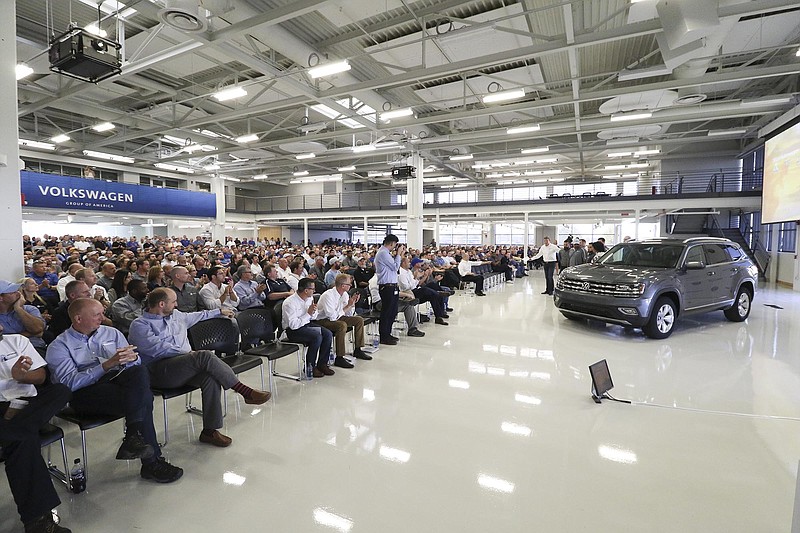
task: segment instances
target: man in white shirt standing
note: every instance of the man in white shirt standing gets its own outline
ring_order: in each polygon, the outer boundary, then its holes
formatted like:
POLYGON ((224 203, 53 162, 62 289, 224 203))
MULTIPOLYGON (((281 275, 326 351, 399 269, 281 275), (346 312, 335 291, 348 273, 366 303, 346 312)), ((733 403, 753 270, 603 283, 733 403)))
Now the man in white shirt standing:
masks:
POLYGON ((316 323, 332 332, 334 337, 336 354, 334 365, 343 368, 353 368, 353 364, 346 360, 344 356, 346 352, 346 333, 349 326, 354 327, 355 343, 353 356, 358 359, 369 360, 373 358, 361 350, 364 344, 364 322, 362 317, 355 315, 355 305, 359 300, 359 292, 350 297, 347 291, 352 287, 352 277, 347 274, 338 274, 334 281, 334 286, 323 293, 318 302, 318 314, 316 323))
POLYGON ((311 324, 311 321, 317 318, 317 305, 313 302, 314 286, 314 280, 305 277, 298 282, 298 291, 285 299, 282 306, 282 326, 286 332, 289 341, 303 344, 307 347, 306 356, 306 364, 313 366, 313 377, 317 378, 336 374, 328 365, 328 357, 330 353, 333 334, 327 329, 315 324, 311 324))
POLYGON ((227 271, 224 267, 216 266, 210 269, 208 273, 209 282, 202 287, 198 293, 200 308, 208 310, 227 308, 236 311, 238 303, 238 298, 230 285, 224 283, 227 271))
POLYGON ((544 244, 540 247, 539 252, 531 259, 534 260, 542 258, 544 262, 544 272, 546 284, 546 290, 542 292, 542 294, 553 295, 554 287, 554 282, 553 278, 557 262, 557 255, 560 249, 557 245, 551 243, 549 237, 545 236, 544 239, 544 244))

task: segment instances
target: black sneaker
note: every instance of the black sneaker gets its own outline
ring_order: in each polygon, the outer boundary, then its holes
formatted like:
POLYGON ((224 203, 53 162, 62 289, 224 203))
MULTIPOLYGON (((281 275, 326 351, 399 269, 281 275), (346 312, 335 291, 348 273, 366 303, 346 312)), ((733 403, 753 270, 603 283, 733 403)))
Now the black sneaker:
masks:
POLYGON ((367 360, 371 360, 374 358, 368 354, 364 352, 359 348, 356 348, 353 353, 353 355, 356 359, 367 360))
POLYGON ((146 443, 139 432, 131 432, 125 436, 115 458, 121 460, 144 459, 148 459, 154 455, 154 450, 152 446, 146 443))
POLYGON ((408 330, 407 335, 407 336, 412 337, 424 337, 425 333, 421 331, 416 328, 412 328, 408 330))
POLYGON ((171 483, 181 478, 183 474, 183 469, 169 464, 163 457, 159 457, 156 461, 142 465, 140 474, 143 479, 153 480, 159 483, 171 483))
POLYGON ((54 522, 52 513, 48 513, 24 525, 24 529, 25 533, 71 533, 71 530, 60 526, 54 522))
POLYGON ((336 358, 335 356, 334 366, 336 366, 342 368, 349 369, 354 368, 354 365, 348 361, 343 357, 337 356, 336 358))

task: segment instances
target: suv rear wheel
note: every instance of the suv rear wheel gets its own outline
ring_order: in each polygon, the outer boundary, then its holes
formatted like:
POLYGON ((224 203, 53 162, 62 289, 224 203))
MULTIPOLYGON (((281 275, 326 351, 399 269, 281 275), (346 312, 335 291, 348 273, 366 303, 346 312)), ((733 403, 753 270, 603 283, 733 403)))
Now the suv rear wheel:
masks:
POLYGON ((733 305, 729 308, 724 310, 724 314, 728 320, 736 322, 741 322, 747 319, 750 313, 752 300, 752 295, 749 289, 745 287, 740 287, 738 291, 733 305))
POLYGON ((661 339, 668 337, 672 333, 677 315, 674 302, 669 297, 660 297, 657 301, 653 309, 648 323, 642 328, 644 333, 650 338, 661 339))

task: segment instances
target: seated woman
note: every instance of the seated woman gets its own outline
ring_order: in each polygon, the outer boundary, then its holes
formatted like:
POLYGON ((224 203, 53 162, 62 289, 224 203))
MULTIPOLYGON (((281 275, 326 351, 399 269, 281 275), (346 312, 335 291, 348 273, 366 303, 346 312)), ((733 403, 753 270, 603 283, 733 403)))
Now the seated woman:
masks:
POLYGON ((128 284, 132 278, 132 273, 127 270, 117 270, 113 280, 111 289, 108 292, 108 298, 112 305, 116 299, 124 297, 127 293, 127 288, 128 284))
POLYGON ((47 323, 51 319, 53 307, 37 293, 38 287, 35 281, 30 276, 17 281, 21 284, 20 291, 23 295, 24 299, 24 304, 31 305, 37 308, 47 323))
POLYGON ((157 288, 167 286, 165 282, 165 274, 163 268, 159 265, 155 265, 149 268, 147 284, 149 290, 151 291, 157 288))

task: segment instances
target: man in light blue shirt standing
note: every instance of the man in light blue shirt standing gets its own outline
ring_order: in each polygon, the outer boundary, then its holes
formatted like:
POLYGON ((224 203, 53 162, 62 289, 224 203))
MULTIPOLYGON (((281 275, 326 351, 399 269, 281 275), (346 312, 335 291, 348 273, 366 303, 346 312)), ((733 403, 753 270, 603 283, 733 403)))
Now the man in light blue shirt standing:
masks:
POLYGON ((217 431, 223 424, 220 388, 233 389, 244 397, 245 403, 258 405, 267 402, 271 396, 269 392, 254 390, 240 382, 230 367, 209 350, 192 351, 187 334, 188 329, 202 320, 223 316, 230 318, 234 315, 232 310, 225 308, 189 313, 183 313, 177 310, 177 297, 174 291, 166 288, 158 288, 149 293, 146 303, 147 310, 131 324, 129 338, 137 347, 143 363, 149 369, 152 386, 159 388, 174 388, 190 384, 200 386, 203 405, 203 429, 199 438, 200 442, 222 447, 228 447, 233 440, 217 431))
POLYGON ((391 335, 392 326, 398 311, 399 298, 398 277, 398 272, 401 260, 406 250, 405 245, 398 245, 399 239, 394 234, 389 234, 384 238, 383 245, 378 251, 375 258, 375 264, 379 293, 382 303, 379 327, 381 344, 396 345, 400 339, 391 335), (396 249, 394 257, 391 252, 396 249))

